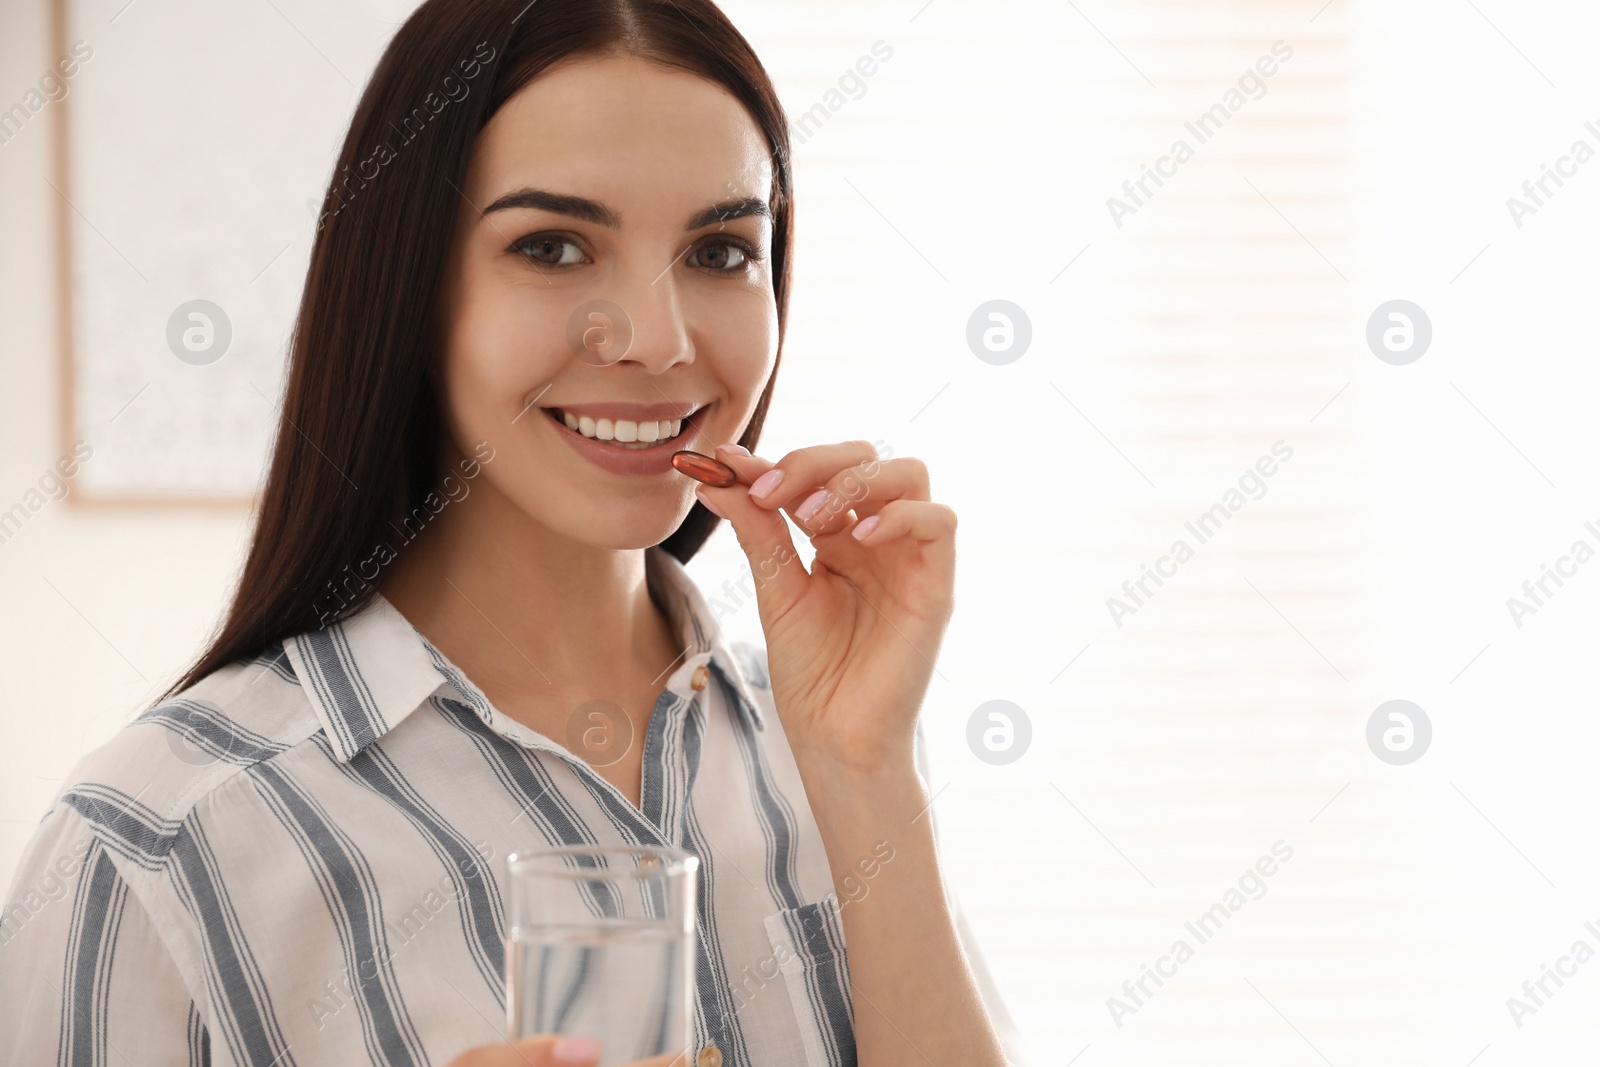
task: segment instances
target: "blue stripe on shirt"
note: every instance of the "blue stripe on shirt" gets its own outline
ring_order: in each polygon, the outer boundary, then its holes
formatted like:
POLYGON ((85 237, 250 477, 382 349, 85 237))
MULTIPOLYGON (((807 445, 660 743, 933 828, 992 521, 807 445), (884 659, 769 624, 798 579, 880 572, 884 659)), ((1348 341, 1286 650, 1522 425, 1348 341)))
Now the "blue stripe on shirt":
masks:
POLYGON ((376 880, 362 852, 328 817, 321 804, 274 764, 263 763, 250 770, 260 793, 295 840, 321 890, 338 935, 353 987, 361 993, 356 1002, 372 1060, 393 1067, 412 1067, 428 1063, 395 979, 376 880), (370 978, 365 969, 370 963, 374 971, 370 978))
POLYGON ((216 860, 200 820, 192 815, 176 833, 170 853, 173 863, 169 873, 178 896, 198 926, 204 952, 206 983, 220 1016, 221 1028, 234 1061, 256 1067, 290 1067, 293 1063, 254 955, 245 939, 229 895, 216 869, 216 860))
MULTIPOLYGON (((482 868, 483 860, 475 847, 422 798, 379 745, 368 746, 351 759, 344 772, 400 811, 427 841, 447 871, 455 892, 464 940, 482 977, 500 1006, 504 1007, 504 953, 505 921, 496 881, 482 868)), ((329 760, 337 763, 331 751, 327 751, 329 760)))

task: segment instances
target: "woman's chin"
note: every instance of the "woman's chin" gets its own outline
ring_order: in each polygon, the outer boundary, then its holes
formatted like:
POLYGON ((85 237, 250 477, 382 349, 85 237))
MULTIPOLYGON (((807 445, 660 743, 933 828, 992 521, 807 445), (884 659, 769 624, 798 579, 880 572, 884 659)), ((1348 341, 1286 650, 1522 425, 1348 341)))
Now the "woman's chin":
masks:
POLYGON ((618 551, 644 549, 661 543, 677 530, 688 513, 688 508, 681 506, 643 508, 638 503, 625 507, 619 507, 609 514, 598 510, 580 523, 570 524, 566 534, 574 540, 600 548, 618 551))

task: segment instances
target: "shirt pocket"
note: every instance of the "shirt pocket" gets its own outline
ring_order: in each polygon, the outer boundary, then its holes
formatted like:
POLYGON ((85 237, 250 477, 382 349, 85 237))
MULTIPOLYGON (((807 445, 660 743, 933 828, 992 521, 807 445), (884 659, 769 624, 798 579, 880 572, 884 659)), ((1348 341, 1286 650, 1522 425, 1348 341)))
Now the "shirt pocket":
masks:
POLYGON ((831 894, 818 902, 780 911, 764 918, 765 929, 796 1016, 808 1067, 856 1067, 853 1006, 842 920, 836 896, 831 894))

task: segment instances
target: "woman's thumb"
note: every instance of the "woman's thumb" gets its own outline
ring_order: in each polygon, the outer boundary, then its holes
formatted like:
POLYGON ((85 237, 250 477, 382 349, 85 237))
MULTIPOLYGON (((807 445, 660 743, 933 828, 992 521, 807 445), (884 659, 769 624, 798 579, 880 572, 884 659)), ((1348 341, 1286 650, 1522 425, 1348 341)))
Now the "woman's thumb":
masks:
POLYGON ((512 1043, 481 1047, 470 1051, 452 1061, 449 1067, 597 1067, 602 1045, 593 1038, 577 1036, 560 1037, 552 1035, 540 1035, 522 1039, 512 1043))
POLYGON ((598 1063, 601 1052, 601 1043, 593 1038, 578 1036, 569 1036, 556 1039, 550 1046, 550 1058, 554 1067, 591 1067, 598 1063))
POLYGON ((764 618, 780 617, 804 595, 807 572, 797 552, 781 510, 766 510, 749 497, 749 484, 774 466, 757 457, 735 455, 719 449, 719 458, 738 473, 740 481, 724 489, 704 484, 697 487, 696 494, 700 501, 732 525, 741 550, 745 553, 756 582, 758 603, 764 618))

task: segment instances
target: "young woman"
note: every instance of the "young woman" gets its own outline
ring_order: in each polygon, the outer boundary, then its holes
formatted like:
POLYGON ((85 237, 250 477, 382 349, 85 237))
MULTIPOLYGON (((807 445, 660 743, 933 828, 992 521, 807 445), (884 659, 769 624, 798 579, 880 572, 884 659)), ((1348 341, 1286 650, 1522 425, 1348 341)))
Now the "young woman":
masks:
POLYGON ((677 845, 699 857, 692 1056, 697 1067, 994 1064, 1017 1057, 1015 1033, 940 877, 917 721, 952 605, 955 516, 930 498, 926 468, 858 441, 801 448, 774 462, 751 454, 771 398, 786 315, 793 220, 786 124, 772 86, 746 41, 707 0, 428 0, 397 33, 361 98, 323 207, 294 338, 280 431, 240 587, 216 639, 164 700, 82 761, 35 834, 16 879, 0 956, 0 1058, 12 1063, 312 1065, 589 1063, 598 1051, 585 1039, 503 1041, 504 855, 551 844, 677 845), (684 568, 720 518, 730 522, 751 567, 766 649, 729 645, 684 568), (739 474, 735 485, 699 488, 668 464, 681 447, 717 455, 739 474), (786 514, 816 548, 809 571, 794 552, 786 514))

